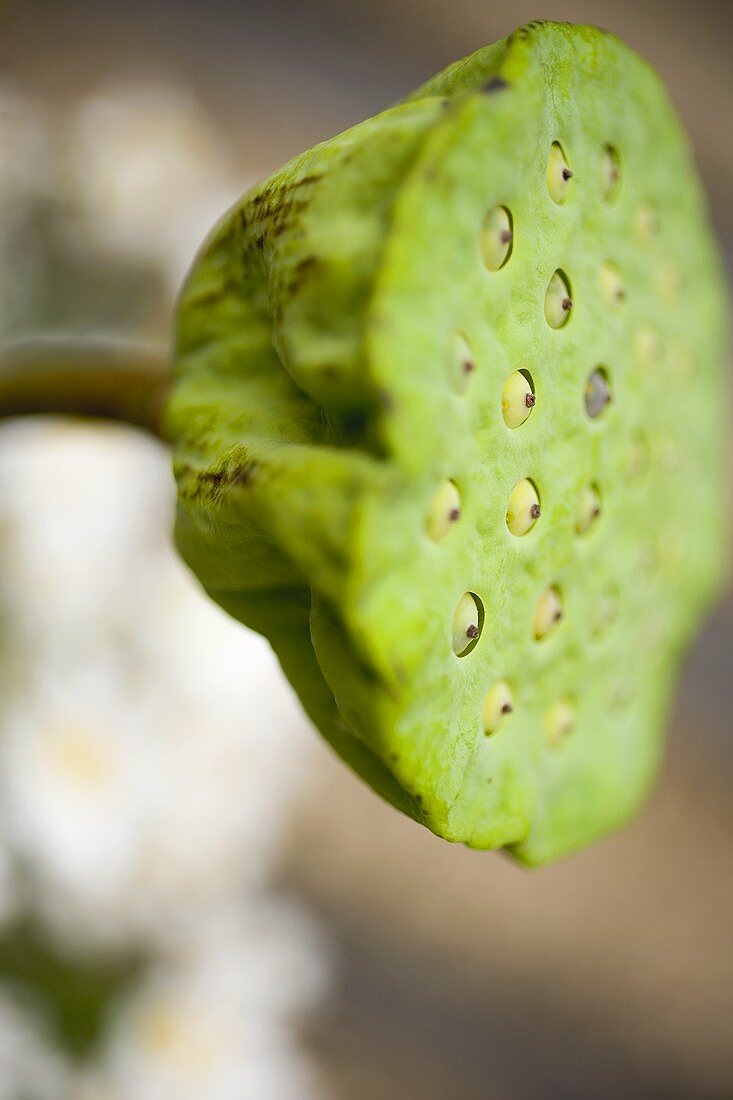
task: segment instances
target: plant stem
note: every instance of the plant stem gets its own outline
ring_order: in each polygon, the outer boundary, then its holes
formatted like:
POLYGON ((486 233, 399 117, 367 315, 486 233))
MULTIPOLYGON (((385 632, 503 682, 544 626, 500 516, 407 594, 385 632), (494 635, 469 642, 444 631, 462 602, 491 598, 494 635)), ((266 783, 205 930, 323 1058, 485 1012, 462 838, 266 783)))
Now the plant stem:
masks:
POLYGON ((78 339, 59 337, 44 337, 20 342, 0 348, 0 419, 47 414, 119 421, 139 427, 161 438, 160 418, 163 400, 170 381, 170 364, 166 353, 147 346, 99 338, 78 339))

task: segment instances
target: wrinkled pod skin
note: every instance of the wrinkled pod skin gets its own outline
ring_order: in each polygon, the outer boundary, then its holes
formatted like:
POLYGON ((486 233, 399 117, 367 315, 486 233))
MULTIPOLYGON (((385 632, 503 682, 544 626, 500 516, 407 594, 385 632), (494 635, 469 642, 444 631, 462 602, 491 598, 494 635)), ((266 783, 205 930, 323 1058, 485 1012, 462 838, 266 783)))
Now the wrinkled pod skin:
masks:
POLYGON ((614 36, 592 28, 536 22, 444 71, 402 103, 303 154, 249 192, 223 219, 193 264, 177 313, 175 378, 164 419, 178 482, 177 546, 207 591, 225 610, 268 637, 312 720, 340 755, 383 797, 440 836, 480 848, 508 847, 522 862, 541 864, 583 846, 628 820, 640 803, 657 768, 678 660, 723 579, 722 366, 723 302, 720 268, 688 147, 657 75, 614 36))

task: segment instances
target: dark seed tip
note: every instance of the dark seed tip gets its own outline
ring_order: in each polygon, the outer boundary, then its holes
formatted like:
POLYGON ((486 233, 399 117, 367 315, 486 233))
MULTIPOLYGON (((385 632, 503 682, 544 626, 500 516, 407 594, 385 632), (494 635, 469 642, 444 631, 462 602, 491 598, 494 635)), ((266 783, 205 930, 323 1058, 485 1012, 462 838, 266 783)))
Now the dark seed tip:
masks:
POLYGON ((501 710, 502 714, 507 715, 513 712, 513 706, 507 702, 503 704, 501 710))
POLYGON ((463 361, 463 371, 467 374, 471 373, 474 369, 474 364, 472 360, 468 359, 463 361))
POLYGON ((499 92, 508 88, 509 84, 503 79, 495 76, 483 84, 480 89, 483 93, 491 94, 499 92))
POLYGON ((478 626, 474 624, 472 624, 467 627, 466 632, 466 636, 471 639, 477 638, 479 633, 478 626))
POLYGON ((449 521, 453 522, 457 521, 460 517, 461 512, 459 508, 455 507, 450 510, 449 515, 449 521))
POLYGON ((525 395, 525 405, 527 408, 531 408, 535 406, 536 402, 536 398, 534 394, 530 393, 525 395))
POLYGON ((567 297, 562 300, 561 306, 563 310, 567 312, 572 308, 572 300, 567 297))
POLYGON ((503 229, 500 236, 501 243, 506 244, 511 243, 513 235, 511 231, 507 229, 503 229))
POLYGON ((538 519, 541 514, 541 510, 539 504, 533 503, 530 508, 530 516, 534 519, 538 519))
POLYGON ((562 176, 565 181, 567 181, 572 178, 573 174, 572 170, 568 168, 564 168, 562 171, 562 176))

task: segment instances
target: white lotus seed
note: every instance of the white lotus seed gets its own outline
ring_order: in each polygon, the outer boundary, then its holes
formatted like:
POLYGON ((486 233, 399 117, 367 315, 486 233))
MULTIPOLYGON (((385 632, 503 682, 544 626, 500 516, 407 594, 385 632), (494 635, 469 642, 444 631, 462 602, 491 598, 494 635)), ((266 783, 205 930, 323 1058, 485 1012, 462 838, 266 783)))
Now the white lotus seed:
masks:
POLYGON ((597 367, 590 374, 585 385, 584 398, 586 413, 592 419, 598 418, 612 401, 612 394, 607 373, 603 367, 597 367))
POLYGON ((545 716, 545 730, 546 738, 550 746, 554 748, 558 748, 574 730, 576 725, 576 709, 568 700, 561 700, 552 705, 545 716))
POLYGON ((551 148, 547 163, 546 180, 548 191, 553 201, 560 206, 566 201, 573 173, 569 166, 562 147, 558 142, 554 142, 551 148))
POLYGON ((454 614, 452 633, 452 647, 456 656, 464 656, 473 648, 478 640, 481 630, 481 612, 477 598, 474 594, 466 592, 460 599, 454 614))
POLYGON ((563 607, 560 593, 556 587, 550 586, 541 595, 536 605, 533 624, 533 633, 536 641, 540 641, 547 637, 550 633, 559 623, 563 616, 563 607))
POLYGON ((511 254, 513 241, 513 224, 510 212, 504 206, 496 206, 485 215, 480 239, 483 261, 488 270, 496 271, 503 267, 511 254))
POLYGON ((507 682, 502 680, 497 682, 490 688, 485 697, 482 709, 482 723, 485 734, 493 734, 507 716, 513 712, 514 706, 512 693, 507 682))
POLYGON ((426 531, 430 539, 437 543, 444 539, 460 517, 461 511, 460 495, 456 486, 452 481, 445 479, 439 486, 430 505, 425 521, 426 531))
POLYGON ((575 515, 575 530, 578 535, 584 535, 592 528, 601 515, 601 501, 598 486, 591 484, 584 487, 578 499, 575 515))
POLYGON ((509 498, 506 515, 506 523, 509 530, 512 534, 518 537, 526 535, 533 527, 541 514, 539 495, 533 482, 526 478, 516 484, 509 498))
POLYGON ((603 296, 605 300, 611 307, 616 308, 620 307, 626 299, 626 289, 618 268, 613 263, 607 263, 602 266, 600 279, 603 296))
POLYGON ((455 391, 462 394, 467 388, 472 375, 475 370, 475 362, 473 354, 464 336, 456 332, 453 337, 453 343, 451 355, 452 379, 455 391))
POLYGON ((568 321, 573 305, 567 280, 561 271, 557 270, 550 279, 546 292, 544 307, 545 318, 549 326, 554 329, 558 329, 564 326, 568 321))
POLYGON ((505 424, 510 428, 514 429, 522 425, 530 415, 536 401, 532 386, 527 376, 523 371, 517 370, 510 375, 505 382, 502 394, 502 412, 505 424))
POLYGON ((600 164, 600 182, 601 196, 605 202, 611 204, 616 201, 620 192, 622 181, 621 165, 619 154, 616 148, 607 144, 603 149, 600 164))

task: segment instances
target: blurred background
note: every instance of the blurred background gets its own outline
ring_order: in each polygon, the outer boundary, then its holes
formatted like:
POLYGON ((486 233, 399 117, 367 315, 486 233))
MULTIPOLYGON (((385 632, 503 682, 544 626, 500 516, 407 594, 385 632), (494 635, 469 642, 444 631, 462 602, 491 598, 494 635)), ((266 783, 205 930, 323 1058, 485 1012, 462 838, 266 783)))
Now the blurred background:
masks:
MULTIPOLYGON (((7 425, 0 437, 0 1100, 625 1100, 633 1098, 733 1098, 733 612, 730 597, 713 615, 689 659, 679 694, 665 769, 649 805, 628 830, 559 865, 530 874, 501 857, 447 845, 385 806, 340 765, 308 726, 265 644, 206 602, 169 547, 173 489, 164 450, 133 430, 45 421, 7 425)), ((41 334, 121 336, 166 351, 174 295, 198 244, 214 220, 249 184, 307 146, 384 107, 451 61, 537 17, 593 22, 615 30, 659 69, 690 132, 729 269, 733 250, 732 13, 727 0, 571 0, 544 4, 484 0, 0 0, 0 342, 41 334)))

